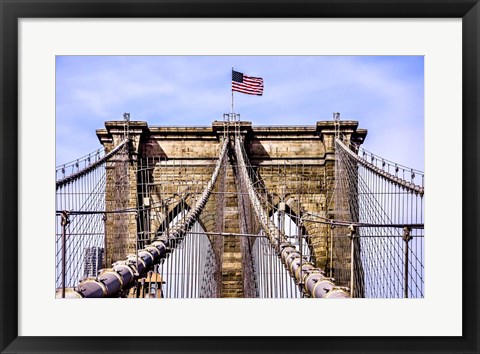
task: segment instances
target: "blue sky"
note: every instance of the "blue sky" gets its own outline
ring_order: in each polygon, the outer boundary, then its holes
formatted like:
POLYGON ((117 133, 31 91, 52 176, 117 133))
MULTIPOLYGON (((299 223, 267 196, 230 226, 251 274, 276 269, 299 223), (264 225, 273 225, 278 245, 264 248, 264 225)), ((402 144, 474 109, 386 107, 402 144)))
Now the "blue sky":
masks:
POLYGON ((320 120, 332 120, 332 112, 340 112, 342 119, 359 121, 360 127, 368 129, 365 148, 389 160, 424 171, 424 62, 422 56, 56 56, 56 165, 76 159, 100 147, 95 130, 103 127, 106 120, 122 120, 123 112, 130 112, 132 120, 147 121, 149 125, 209 126, 215 120, 221 120, 223 113, 230 113, 231 97, 231 67, 247 75, 264 78, 264 96, 256 96, 234 93, 235 112, 240 114, 242 120, 252 121, 253 125, 313 125, 320 120))

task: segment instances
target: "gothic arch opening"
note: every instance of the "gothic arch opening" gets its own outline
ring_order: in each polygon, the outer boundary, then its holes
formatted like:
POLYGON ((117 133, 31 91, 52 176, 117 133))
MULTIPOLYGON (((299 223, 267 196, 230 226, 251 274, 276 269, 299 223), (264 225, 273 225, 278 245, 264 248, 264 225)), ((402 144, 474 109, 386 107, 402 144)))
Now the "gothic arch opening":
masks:
MULTIPOLYGON (((158 271, 161 275, 162 283, 162 297, 169 298, 196 298, 217 297, 218 291, 217 277, 218 267, 218 261, 215 256, 211 242, 206 233, 205 229, 199 221, 196 221, 189 231, 182 237, 178 239, 170 239, 169 242, 171 251, 167 255, 160 263, 158 267, 158 271)), ((190 210, 190 206, 183 199, 171 209, 164 221, 156 232, 162 234, 175 227, 176 223, 181 223, 190 210)))

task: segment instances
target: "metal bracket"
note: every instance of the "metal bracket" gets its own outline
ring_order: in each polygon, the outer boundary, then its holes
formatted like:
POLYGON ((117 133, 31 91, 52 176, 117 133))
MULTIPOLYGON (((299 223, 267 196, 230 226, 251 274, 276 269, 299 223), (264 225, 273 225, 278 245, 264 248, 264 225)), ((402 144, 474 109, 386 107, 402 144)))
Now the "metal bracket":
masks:
POLYGON ((69 224, 70 223, 69 216, 69 212, 65 210, 63 211, 61 211, 61 226, 65 226, 69 224))
POLYGON ((355 238, 356 232, 356 225, 355 227, 352 223, 348 228, 350 233, 350 237, 351 239, 355 238))
POLYGON ((409 227, 404 227, 403 229, 404 231, 403 236, 403 240, 406 242, 410 241, 413 237, 411 235, 411 228, 409 227))

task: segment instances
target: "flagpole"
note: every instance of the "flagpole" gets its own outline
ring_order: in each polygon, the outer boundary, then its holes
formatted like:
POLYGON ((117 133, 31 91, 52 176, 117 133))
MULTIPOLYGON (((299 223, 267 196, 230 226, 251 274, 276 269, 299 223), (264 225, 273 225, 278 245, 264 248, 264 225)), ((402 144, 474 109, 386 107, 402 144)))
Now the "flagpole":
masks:
MULTIPOLYGON (((233 117, 233 111, 234 113, 233 109, 234 103, 233 99, 234 101, 234 93, 233 88, 232 86, 231 99, 231 114, 233 117)), ((234 69, 232 66, 232 80, 233 78, 233 73, 234 69)))

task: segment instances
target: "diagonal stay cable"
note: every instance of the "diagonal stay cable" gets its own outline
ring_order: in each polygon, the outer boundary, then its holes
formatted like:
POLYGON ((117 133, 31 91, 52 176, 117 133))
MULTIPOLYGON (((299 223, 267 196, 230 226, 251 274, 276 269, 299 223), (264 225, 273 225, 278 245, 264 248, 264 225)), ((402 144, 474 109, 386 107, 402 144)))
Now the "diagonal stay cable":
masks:
POLYGON ((324 271, 318 268, 314 268, 312 264, 308 262, 303 262, 301 253, 288 241, 284 233, 281 232, 274 223, 270 222, 267 211, 263 208, 248 172, 246 161, 249 160, 239 137, 236 135, 234 146, 234 152, 239 169, 238 182, 243 185, 241 190, 246 189, 252 205, 254 213, 271 246, 277 255, 282 258, 284 266, 297 283, 304 285, 303 289, 308 296, 315 297, 351 297, 348 289, 336 287, 333 279, 324 277, 324 271), (312 282, 308 281, 311 276, 312 282))
POLYGON ((161 235, 155 238, 154 241, 143 248, 138 250, 136 255, 128 256, 127 259, 115 262, 111 268, 103 270, 95 279, 90 278, 83 280, 71 294, 75 297, 108 297, 117 296, 122 291, 129 288, 134 284, 135 280, 143 277, 156 264, 162 259, 183 240, 188 231, 193 227, 204 208, 211 194, 220 172, 222 162, 227 151, 228 141, 224 140, 216 165, 211 177, 202 193, 201 197, 190 210, 185 217, 180 219, 174 226, 170 228, 161 235))

